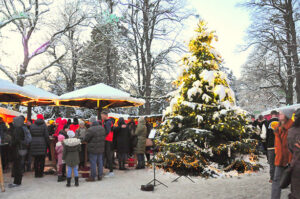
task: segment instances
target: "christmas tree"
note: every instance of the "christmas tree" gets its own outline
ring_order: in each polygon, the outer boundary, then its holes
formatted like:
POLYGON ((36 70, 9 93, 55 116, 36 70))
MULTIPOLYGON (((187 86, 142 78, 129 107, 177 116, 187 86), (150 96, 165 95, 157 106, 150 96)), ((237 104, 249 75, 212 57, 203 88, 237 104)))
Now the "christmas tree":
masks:
POLYGON ((170 106, 164 111, 164 121, 160 128, 156 143, 159 147, 159 153, 156 155, 155 160, 161 168, 167 171, 174 172, 180 175, 194 175, 207 177, 234 170, 241 172, 257 170, 259 167, 255 162, 256 158, 255 154, 255 150, 257 142, 251 139, 252 130, 248 123, 245 111, 235 106, 235 97, 225 73, 220 71, 219 67, 222 63, 221 57, 212 46, 212 42, 218 40, 213 32, 208 32, 205 22, 200 21, 196 30, 197 35, 195 39, 191 40, 189 44, 189 48, 190 54, 183 58, 183 68, 181 76, 175 83, 178 89, 171 94, 172 98, 170 102, 170 106))

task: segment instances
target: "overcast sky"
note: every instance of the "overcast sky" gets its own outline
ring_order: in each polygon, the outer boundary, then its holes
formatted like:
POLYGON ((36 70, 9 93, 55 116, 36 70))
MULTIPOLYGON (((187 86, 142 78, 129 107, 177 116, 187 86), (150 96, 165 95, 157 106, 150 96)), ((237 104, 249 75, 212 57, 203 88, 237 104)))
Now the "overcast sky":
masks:
MULTIPOLYGON (((244 9, 236 6, 236 4, 244 0, 187 0, 187 6, 195 10, 197 14, 199 14, 201 18, 207 21, 209 29, 216 30, 219 40, 219 42, 215 44, 216 48, 221 54, 225 62, 225 66, 226 66, 233 70, 234 74, 238 77, 240 77, 241 67, 246 61, 248 53, 246 52, 240 52, 240 45, 242 45, 246 36, 246 31, 250 23, 249 13, 244 9)), ((5 46, 5 48, 0 49, 0 60, 3 65, 10 66, 16 69, 22 61, 23 54, 21 44, 21 39, 18 34, 7 31, 2 31, 2 36, 4 36, 0 44, 1 46, 5 46)), ((187 22, 182 39, 187 42, 190 40, 194 33, 198 20, 193 17, 191 17, 187 22)), ((31 47, 35 48, 46 41, 47 41, 47 34, 40 34, 31 41, 31 47)), ((41 56, 35 59, 32 64, 38 67, 44 64, 45 57, 41 56)), ((4 78, 7 79, 3 73, 0 73, 0 78, 4 78)))
MULTIPOLYGON (((242 0, 187 0, 188 4, 194 8, 200 16, 203 19, 208 22, 208 27, 212 30, 216 30, 216 34, 218 35, 219 41, 216 45, 216 49, 220 52, 225 62, 225 66, 226 66, 233 70, 234 74, 239 77, 241 71, 241 67, 245 62, 247 58, 248 52, 240 52, 240 45, 243 45, 246 37, 246 31, 250 23, 250 18, 249 14, 245 8, 237 7, 237 3, 244 1, 242 0)), ((190 32, 192 33, 196 26, 198 20, 190 21, 189 26, 190 32)))

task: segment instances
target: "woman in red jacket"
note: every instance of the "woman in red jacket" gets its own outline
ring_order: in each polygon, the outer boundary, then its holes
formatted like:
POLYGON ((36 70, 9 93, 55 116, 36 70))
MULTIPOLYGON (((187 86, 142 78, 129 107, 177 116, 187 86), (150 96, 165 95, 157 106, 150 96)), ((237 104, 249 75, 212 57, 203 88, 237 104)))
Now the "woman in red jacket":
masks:
POLYGON ((271 199, 280 199, 281 195, 280 181, 282 172, 283 172, 285 166, 291 161, 292 157, 292 155, 288 148, 287 135, 288 137, 288 130, 292 127, 293 123, 292 117, 295 110, 293 109, 285 109, 280 112, 279 118, 280 124, 278 128, 274 131, 275 137, 275 164, 274 162, 275 167, 274 180, 272 184, 272 190, 271 199))

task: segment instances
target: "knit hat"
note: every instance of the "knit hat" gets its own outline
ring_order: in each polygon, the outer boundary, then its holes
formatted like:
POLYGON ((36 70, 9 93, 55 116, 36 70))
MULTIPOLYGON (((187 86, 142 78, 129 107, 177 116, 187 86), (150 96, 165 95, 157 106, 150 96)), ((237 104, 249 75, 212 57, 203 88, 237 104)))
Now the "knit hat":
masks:
POLYGON ((49 123, 51 126, 54 122, 54 120, 50 120, 49 123))
POLYGON ((67 132, 68 137, 71 138, 75 137, 75 133, 74 132, 70 130, 70 131, 67 132))
POLYGON ((289 108, 287 109, 280 110, 281 113, 285 115, 288 119, 291 119, 292 118, 295 111, 295 109, 289 108))
POLYGON ((37 116, 37 120, 38 119, 44 120, 44 116, 42 114, 38 114, 37 116))
POLYGON ((90 123, 93 123, 97 121, 97 118, 94 116, 93 116, 89 119, 90 123))
POLYGON ((60 142, 64 140, 66 138, 62 135, 58 135, 58 141, 60 142))

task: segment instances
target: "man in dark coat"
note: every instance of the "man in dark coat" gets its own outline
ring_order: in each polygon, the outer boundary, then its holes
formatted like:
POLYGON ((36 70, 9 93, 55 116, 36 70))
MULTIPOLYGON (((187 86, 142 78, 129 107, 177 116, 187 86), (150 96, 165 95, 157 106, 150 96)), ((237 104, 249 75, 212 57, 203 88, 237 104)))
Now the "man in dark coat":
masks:
POLYGON ((108 174, 104 177, 112 177, 114 176, 113 169, 113 133, 112 129, 113 125, 112 121, 108 118, 108 112, 104 111, 101 114, 101 119, 104 121, 102 122, 106 133, 105 144, 105 157, 106 165, 108 165, 109 170, 109 174, 108 174))
POLYGON ((102 180, 103 170, 103 156, 105 145, 105 136, 106 136, 104 128, 98 123, 95 117, 90 118, 91 125, 92 124, 90 128, 87 130, 87 134, 85 136, 83 140, 83 142, 87 142, 87 149, 89 154, 89 158, 91 166, 91 177, 85 180, 88 182, 92 182, 95 181, 96 175, 96 170, 98 165, 98 180, 102 180))
POLYGON ((117 148, 118 155, 119 161, 119 169, 121 170, 125 170, 125 163, 129 152, 130 146, 130 137, 131 137, 129 128, 126 124, 124 118, 120 117, 118 123, 118 127, 115 128, 115 132, 117 148))
POLYGON ((272 118, 268 121, 267 128, 266 140, 267 156, 268 162, 270 166, 270 179, 269 181, 271 184, 274 179, 274 175, 275 167, 274 163, 275 159, 275 153, 274 142, 275 140, 274 129, 271 128, 273 122, 279 122, 278 115, 279 114, 277 111, 273 111, 271 112, 272 118))
POLYGON ((43 177, 44 168, 45 162, 45 158, 47 150, 47 145, 49 145, 49 136, 46 124, 45 124, 43 115, 39 114, 38 113, 36 122, 30 126, 30 132, 32 137, 32 141, 30 146, 30 150, 31 154, 34 158, 35 177, 37 178, 39 177, 43 177))
POLYGON ((24 147, 23 145, 25 138, 25 133, 23 128, 24 124, 24 117, 18 116, 20 117, 16 117, 13 119, 13 123, 11 131, 11 139, 12 137, 11 144, 12 150, 13 164, 12 175, 14 178, 14 180, 12 184, 9 184, 9 188, 12 188, 20 186, 22 182, 22 172, 21 163, 22 157, 19 153, 19 149, 21 149, 24 147))

